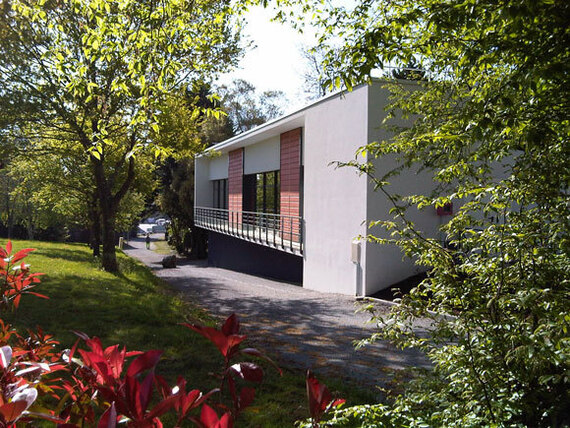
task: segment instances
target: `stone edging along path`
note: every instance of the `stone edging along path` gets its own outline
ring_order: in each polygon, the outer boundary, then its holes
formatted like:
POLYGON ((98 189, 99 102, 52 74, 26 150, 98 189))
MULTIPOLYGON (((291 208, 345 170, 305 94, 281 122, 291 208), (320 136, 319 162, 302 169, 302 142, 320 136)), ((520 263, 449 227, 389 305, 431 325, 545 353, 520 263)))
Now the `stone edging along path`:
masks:
MULTIPOLYGON (((241 321, 243 333, 248 334, 258 348, 276 358, 279 363, 303 369, 310 369, 328 376, 350 380, 365 387, 384 386, 396 372, 411 366, 429 366, 422 354, 411 350, 400 350, 382 340, 357 351, 354 347, 354 342, 369 336, 375 329, 369 322, 368 313, 355 313, 359 303, 349 296, 320 293, 290 284, 207 266, 207 261, 188 261, 180 259, 176 268, 164 269, 160 263, 163 256, 145 248, 144 239, 134 239, 123 249, 126 254, 141 261, 152 269, 155 275, 165 280, 185 298, 209 311, 214 316, 223 319, 235 312, 241 321)), ((389 302, 374 301, 377 311, 385 314, 390 308, 389 302)), ((154 240, 164 235, 155 235, 154 240)))

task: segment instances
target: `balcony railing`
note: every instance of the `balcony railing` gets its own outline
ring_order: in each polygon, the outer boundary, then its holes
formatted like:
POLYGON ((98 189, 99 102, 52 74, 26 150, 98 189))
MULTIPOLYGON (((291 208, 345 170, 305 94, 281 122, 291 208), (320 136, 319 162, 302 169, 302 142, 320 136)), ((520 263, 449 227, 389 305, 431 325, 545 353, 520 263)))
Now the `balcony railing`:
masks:
POLYGON ((280 250, 302 255, 303 249, 303 226, 301 217, 266 213, 230 210, 224 209, 200 207, 195 207, 194 212, 195 225, 202 228, 236 237, 280 250))

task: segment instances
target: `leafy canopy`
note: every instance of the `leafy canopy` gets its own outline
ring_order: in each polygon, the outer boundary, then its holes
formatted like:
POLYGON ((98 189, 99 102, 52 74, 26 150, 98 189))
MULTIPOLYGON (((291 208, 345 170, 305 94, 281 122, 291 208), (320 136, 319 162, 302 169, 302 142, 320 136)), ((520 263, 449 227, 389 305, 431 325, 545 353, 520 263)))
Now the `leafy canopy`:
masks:
POLYGON ((392 405, 351 409, 337 415, 339 423, 351 418, 384 426, 560 426, 568 424, 570 351, 568 302, 570 295, 570 103, 570 49, 570 2, 555 0, 532 0, 443 2, 432 0, 367 1, 360 2, 353 8, 332 7, 326 2, 305 1, 304 7, 315 12, 314 22, 321 26, 320 44, 342 44, 329 52, 324 62, 329 85, 350 87, 369 80, 375 69, 416 63, 427 72, 415 91, 395 80, 389 85, 393 94, 388 117, 408 117, 408 125, 394 129, 394 138, 369 144, 361 150, 368 162, 348 162, 364 173, 394 202, 394 219, 374 223, 391 231, 388 239, 376 239, 371 230, 370 240, 396 245, 429 271, 428 278, 394 309, 387 324, 379 318, 380 332, 372 338, 389 338, 401 346, 421 348, 434 363, 434 370, 414 383, 407 393, 396 398, 392 405), (456 214, 441 228, 448 240, 446 245, 424 234, 406 219, 406 209, 430 209, 448 202, 453 202, 456 214), (389 191, 391 177, 417 164, 432 175, 437 188, 433 194, 413 194, 401 198, 389 191), (412 322, 420 316, 434 321, 428 336, 418 336, 412 322), (399 168, 387 170, 381 160, 386 156, 398 158, 399 168))
MULTIPOLYGON (((69 0, 53 1, 39 0, 25 1, 16 0, 2 4, 0 18, 0 138, 22 140, 31 145, 45 139, 60 141, 63 151, 78 143, 88 152, 101 224, 103 250, 102 264, 107 271, 116 271, 118 267, 114 253, 114 229, 121 202, 136 180, 135 155, 143 151, 160 155, 182 149, 193 151, 200 150, 199 139, 185 137, 180 140, 173 137, 168 126, 180 124, 168 119, 168 112, 176 108, 178 90, 194 81, 206 79, 234 64, 239 50, 239 24, 230 5, 222 0, 169 0, 158 2, 151 0, 69 0)), ((205 109, 193 104, 186 107, 191 120, 196 120, 205 109)))
POLYGON ((182 83, 217 72, 231 64, 238 49, 237 35, 229 24, 232 9, 223 2, 208 0, 172 0, 165 2, 122 0, 111 1, 93 0, 68 0, 56 2, 41 0, 26 2, 16 0, 5 4, 2 15, 3 37, 0 66, 1 77, 0 94, 3 103, 16 119, 29 119, 31 115, 36 123, 48 127, 61 126, 61 121, 70 127, 68 132, 93 146, 95 157, 102 144, 113 144, 117 138, 138 130, 140 135, 135 150, 150 142, 151 132, 159 133, 157 115, 166 96, 182 83))
POLYGON ((265 91, 259 94, 254 85, 249 82, 242 79, 236 79, 229 85, 223 85, 216 89, 220 96, 221 109, 226 112, 233 127, 233 132, 238 134, 246 131, 278 117, 283 113, 283 107, 287 101, 285 95, 282 91, 271 90, 265 91))

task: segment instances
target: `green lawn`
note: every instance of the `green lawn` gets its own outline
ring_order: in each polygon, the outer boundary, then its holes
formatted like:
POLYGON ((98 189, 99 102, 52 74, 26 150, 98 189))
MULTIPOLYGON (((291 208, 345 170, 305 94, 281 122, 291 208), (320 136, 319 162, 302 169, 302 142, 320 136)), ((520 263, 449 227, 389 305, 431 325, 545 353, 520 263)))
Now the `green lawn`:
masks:
POLYGON ((175 251, 170 247, 166 241, 162 240, 156 240, 151 243, 151 250, 152 250, 158 254, 165 255, 170 255, 175 253, 175 251))
MULTIPOLYGON (((3 317, 21 331, 25 328, 40 326, 47 332, 53 334, 61 342, 62 348, 70 348, 76 339, 72 329, 100 337, 105 346, 121 343, 131 350, 163 349, 164 355, 158 366, 162 375, 173 382, 179 374, 186 378, 190 386, 205 391, 217 386, 217 382, 210 374, 219 372, 221 358, 214 346, 197 334, 177 324, 184 322, 214 325, 214 319, 203 310, 183 301, 161 280, 157 278, 142 264, 118 252, 121 274, 111 274, 102 270, 85 245, 23 241, 13 241, 14 249, 37 248, 26 260, 32 271, 45 273, 42 282, 35 290, 50 297, 49 301, 32 296, 24 296, 18 310, 3 317)), ((308 417, 303 372, 285 369, 283 377, 279 377, 271 367, 266 367, 267 379, 259 388, 255 402, 239 422, 238 426, 265 427, 293 426, 294 420, 308 417)), ((371 398, 369 394, 331 380, 324 380, 353 404, 369 402, 371 398)), ((0 245, 5 246, 7 240, 0 240, 0 245)))

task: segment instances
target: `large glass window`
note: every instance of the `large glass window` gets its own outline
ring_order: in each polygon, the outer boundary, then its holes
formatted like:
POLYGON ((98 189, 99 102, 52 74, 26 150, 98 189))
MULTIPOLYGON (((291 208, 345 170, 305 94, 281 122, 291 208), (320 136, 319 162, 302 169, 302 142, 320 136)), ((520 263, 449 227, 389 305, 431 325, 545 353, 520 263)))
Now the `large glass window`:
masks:
POLYGON ((213 208, 228 209, 228 179, 221 179, 217 180, 213 180, 213 208))
POLYGON ((280 185, 279 180, 280 176, 279 171, 270 171, 261 173, 244 175, 244 184, 243 207, 244 211, 271 213, 278 214, 280 210, 279 203, 279 194, 280 185))

